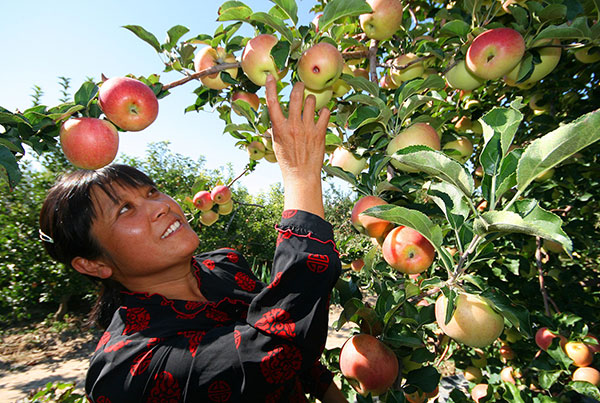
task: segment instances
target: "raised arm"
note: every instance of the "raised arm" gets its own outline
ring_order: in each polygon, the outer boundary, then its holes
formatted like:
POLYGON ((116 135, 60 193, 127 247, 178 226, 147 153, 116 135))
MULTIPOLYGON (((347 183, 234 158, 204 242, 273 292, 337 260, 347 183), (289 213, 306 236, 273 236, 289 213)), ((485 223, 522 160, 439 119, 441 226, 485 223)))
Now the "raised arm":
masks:
POLYGON ((324 218, 321 179, 321 170, 323 162, 325 147, 325 135, 330 113, 327 108, 320 109, 318 121, 315 123, 315 98, 311 94, 303 103, 304 85, 300 81, 294 85, 290 97, 288 118, 286 119, 282 111, 277 95, 276 82, 273 77, 269 76, 266 82, 266 96, 273 132, 273 148, 282 173, 284 188, 284 209, 303 210, 324 218))

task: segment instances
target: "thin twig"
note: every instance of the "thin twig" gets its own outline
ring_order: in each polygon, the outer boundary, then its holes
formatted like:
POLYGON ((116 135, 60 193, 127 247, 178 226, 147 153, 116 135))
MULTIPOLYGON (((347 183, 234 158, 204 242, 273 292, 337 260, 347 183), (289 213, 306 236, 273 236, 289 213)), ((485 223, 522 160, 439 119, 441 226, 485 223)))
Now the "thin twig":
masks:
POLYGON ((543 299, 546 316, 551 316, 548 300, 549 298, 545 287, 544 280, 542 263, 541 258, 541 238, 536 236, 536 253, 535 251, 537 270, 538 268, 538 274, 540 289, 543 299))
POLYGON ((456 280, 459 276, 463 274, 466 269, 465 263, 468 257, 475 249, 477 245, 481 239, 481 235, 476 235, 471 242, 460 258, 456 268, 451 278, 449 279, 448 284, 450 285, 454 284, 456 280))
POLYGON ((249 167, 245 167, 247 168, 239 175, 228 184, 227 187, 231 187, 234 183, 248 172, 250 168, 249 167))
POLYGON ((233 68, 240 68, 240 61, 235 63, 227 63, 219 64, 204 70, 192 74, 181 79, 165 85, 161 88, 164 90, 168 90, 175 87, 186 83, 192 80, 197 79, 220 72, 221 71, 233 68))

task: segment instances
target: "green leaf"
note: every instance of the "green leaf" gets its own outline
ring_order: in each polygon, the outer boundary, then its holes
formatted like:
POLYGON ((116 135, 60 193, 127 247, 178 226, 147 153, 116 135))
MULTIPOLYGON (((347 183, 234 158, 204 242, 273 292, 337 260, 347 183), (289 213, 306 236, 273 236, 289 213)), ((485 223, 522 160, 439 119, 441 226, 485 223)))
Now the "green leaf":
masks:
POLYGON ((165 48, 168 50, 172 49, 177 43, 179 39, 189 31, 187 27, 180 25, 175 25, 167 31, 167 40, 165 48))
POLYGON ((547 22, 555 20, 562 20, 566 18, 567 12, 567 7, 562 4, 550 4, 544 8, 538 15, 541 22, 547 22))
POLYGON ((361 122, 356 128, 361 127, 369 123, 376 122, 380 123, 384 126, 386 126, 389 120, 393 115, 391 109, 386 105, 384 101, 379 98, 366 95, 362 94, 355 94, 347 99, 352 102, 357 102, 358 104, 375 106, 380 113, 374 118, 369 118, 361 122))
POLYGON ((531 322, 529 312, 525 307, 514 303, 501 291, 495 288, 488 288, 479 295, 489 300, 506 319, 523 334, 527 335, 527 337, 532 337, 531 322))
POLYGON ((408 82, 403 83, 402 85, 396 93, 395 98, 395 102, 399 105, 403 103, 406 99, 415 94, 423 91, 427 89, 439 89, 443 88, 446 84, 444 80, 441 76, 437 75, 431 75, 424 79, 415 79, 408 82))
POLYGON ((372 95, 378 97, 379 95, 379 85, 368 80, 363 77, 355 77, 348 74, 344 74, 340 77, 349 84, 356 90, 359 91, 363 90, 372 95))
POLYGON ((558 337, 553 339, 551 344, 546 351, 549 356, 555 361, 560 364, 560 365, 564 370, 568 370, 573 361, 568 357, 560 343, 560 339, 558 337))
POLYGON ((441 377, 440 373, 432 366, 425 366, 418 369, 409 372, 406 377, 406 383, 417 386, 424 392, 427 393, 433 392, 438 385, 441 377))
POLYGON ((538 34, 532 42, 533 43, 537 42, 538 40, 550 38, 569 39, 576 39, 581 40, 587 36, 579 29, 568 25, 566 23, 559 25, 551 25, 547 27, 538 34))
POLYGON ((279 70, 283 70, 285 67, 290 53, 290 49, 291 45, 288 41, 278 41, 272 48, 270 53, 274 60, 276 65, 279 70))
POLYGON ((502 158, 506 155, 516 133, 523 116, 519 111, 511 108, 501 108, 495 107, 480 119, 483 129, 483 133, 485 144, 480 157, 480 162, 484 169, 484 172, 489 175, 494 175, 498 172, 502 158))
POLYGON ((81 86, 75 94, 74 99, 76 104, 81 105, 87 108, 96 95, 98 91, 98 86, 94 83, 89 81, 85 81, 81 86))
POLYGON ((446 314, 444 320, 444 324, 447 325, 451 321, 455 311, 456 307, 455 303, 457 295, 456 291, 447 287, 443 287, 442 291, 446 298, 446 314))
POLYGON ((161 47, 159 42, 155 36, 151 33, 146 30, 142 27, 138 25, 126 25, 122 27, 127 29, 133 33, 139 38, 146 42, 151 46, 159 53, 161 52, 161 47))
POLYGON ((47 115, 48 117, 49 118, 55 121, 68 119, 70 116, 79 111, 84 109, 86 108, 82 105, 77 105, 71 106, 67 111, 54 113, 47 115))
POLYGON ((358 185, 356 178, 352 173, 345 171, 342 169, 338 167, 328 166, 330 165, 326 165, 322 167, 326 173, 330 175, 335 176, 346 181, 354 186, 358 185))
POLYGON ((31 124, 21 115, 19 114, 8 112, 0 111, 0 124, 9 126, 10 125, 14 125, 15 126, 19 124, 24 124, 29 127, 31 128, 31 124))
POLYGON ((298 22, 298 18, 297 14, 298 12, 298 8, 295 0, 270 0, 274 3, 280 7, 285 13, 291 19, 295 26, 298 22))
POLYGON ((600 399, 600 392, 599 388, 592 384, 588 382, 580 381, 573 381, 568 384, 568 388, 575 391, 579 393, 598 400, 600 399))
POLYGON ((218 11, 219 18, 218 16, 217 21, 227 21, 234 20, 247 21, 253 13, 252 9, 242 2, 238 1, 227 1, 222 4, 218 11))
POLYGON ((560 377, 563 373, 562 369, 557 371, 540 371, 538 378, 539 383, 541 388, 546 389, 544 390, 549 390, 552 386, 560 377))
POLYGON ((525 403, 525 401, 521 396, 520 390, 517 387, 517 386, 512 383, 506 382, 503 383, 505 390, 503 396, 506 400, 507 401, 513 403, 525 403))
POLYGON ((574 121, 555 130, 532 142, 525 150, 519 162, 517 170, 517 188, 521 192, 540 174, 564 161, 572 155, 600 139, 600 110, 595 111, 582 116, 574 121))
POLYGON ((440 35, 449 36, 454 36, 465 37, 471 30, 470 25, 466 22, 462 20, 452 20, 445 24, 440 30, 440 35))
POLYGON ((264 24, 272 28, 280 33, 287 41, 291 43, 295 40, 292 32, 286 25, 283 20, 274 17, 266 13, 262 12, 257 12, 252 14, 250 18, 250 22, 255 23, 259 23, 264 24))
POLYGON ((0 145, 0 163, 4 168, 6 172, 9 181, 9 185, 12 187, 16 186, 20 180, 22 176, 18 166, 18 163, 15 156, 6 146, 0 145))
POLYGON ((333 0, 328 2, 323 11, 323 15, 319 20, 319 28, 321 32, 325 32, 329 27, 332 24, 337 20, 343 17, 356 16, 367 13, 371 13, 372 10, 365 0, 333 0))
POLYGON ((440 209, 444 214, 453 228, 458 229, 464 222, 469 215, 470 211, 468 204, 464 198, 464 195, 454 186, 445 182, 431 184, 428 190, 428 194, 432 200, 440 209))
POLYGON ((497 174, 496 185, 496 200, 500 200, 503 194, 510 189, 516 186, 516 171, 522 150, 516 149, 507 154, 502 161, 499 173, 497 174))
POLYGON ((399 151, 391 157, 404 164, 433 176, 456 187, 469 199, 474 191, 474 183, 473 178, 460 163, 441 152, 430 150, 424 150, 425 147, 415 146, 410 146, 399 151))
POLYGON ((398 113, 398 116, 402 122, 403 122, 415 112, 418 108, 425 104, 429 102, 438 102, 441 100, 433 96, 413 95, 403 103, 398 113))

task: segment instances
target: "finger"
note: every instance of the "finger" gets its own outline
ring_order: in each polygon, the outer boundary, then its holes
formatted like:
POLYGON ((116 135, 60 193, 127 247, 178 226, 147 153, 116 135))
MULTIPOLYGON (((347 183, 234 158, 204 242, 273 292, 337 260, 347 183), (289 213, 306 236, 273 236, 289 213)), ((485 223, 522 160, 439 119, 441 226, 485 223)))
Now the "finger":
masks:
POLYGON ((301 82, 297 82, 294 86, 291 93, 290 97, 289 110, 289 120, 301 121, 301 114, 304 95, 304 84, 301 82))
POLYGON ((266 81, 266 95, 267 105, 269 113, 270 118, 273 125, 280 125, 285 119, 278 99, 277 92, 277 88, 276 81, 272 75, 268 75, 266 81))
POLYGON ((319 112, 319 116, 318 120, 316 124, 316 132, 319 133, 325 133, 329 122, 330 116, 330 111, 328 108, 324 107, 319 112))
POLYGON ((306 97, 304 101, 303 118, 303 120, 307 119, 305 123, 314 123, 315 113, 316 100, 315 96, 311 94, 306 97))

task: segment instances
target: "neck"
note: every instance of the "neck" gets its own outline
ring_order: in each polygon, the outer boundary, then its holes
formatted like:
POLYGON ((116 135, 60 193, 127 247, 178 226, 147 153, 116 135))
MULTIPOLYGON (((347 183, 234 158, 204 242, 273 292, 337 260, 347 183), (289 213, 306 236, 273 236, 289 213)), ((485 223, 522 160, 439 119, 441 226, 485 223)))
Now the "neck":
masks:
POLYGON ((188 301, 194 301, 207 302, 207 300, 201 292, 196 278, 190 269, 188 272, 180 276, 155 279, 144 278, 143 282, 137 282, 129 281, 122 285, 135 292, 144 292, 150 294, 159 294, 167 298, 188 301))

